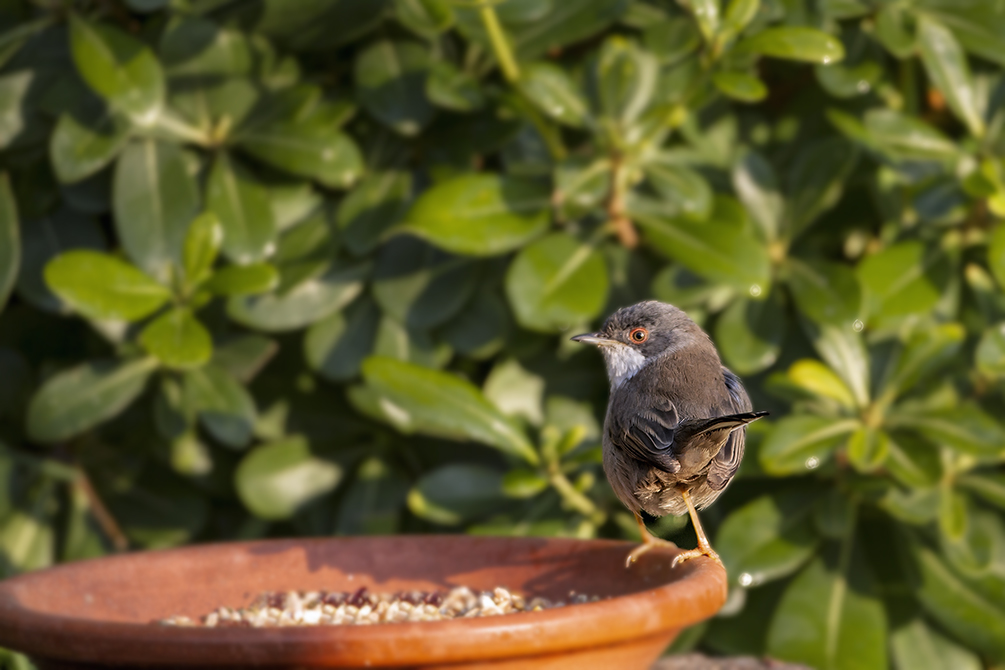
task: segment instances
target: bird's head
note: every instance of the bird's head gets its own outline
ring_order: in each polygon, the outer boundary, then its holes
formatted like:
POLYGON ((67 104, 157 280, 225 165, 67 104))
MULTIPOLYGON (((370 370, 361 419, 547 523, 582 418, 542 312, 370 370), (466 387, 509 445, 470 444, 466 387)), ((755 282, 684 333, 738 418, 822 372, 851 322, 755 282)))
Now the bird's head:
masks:
POLYGON ((607 319, 599 331, 575 336, 572 340, 597 346, 605 358, 609 378, 614 389, 633 376, 647 364, 662 354, 680 349, 701 338, 708 339, 705 334, 683 311, 672 305, 656 301, 645 301, 618 310, 607 319))

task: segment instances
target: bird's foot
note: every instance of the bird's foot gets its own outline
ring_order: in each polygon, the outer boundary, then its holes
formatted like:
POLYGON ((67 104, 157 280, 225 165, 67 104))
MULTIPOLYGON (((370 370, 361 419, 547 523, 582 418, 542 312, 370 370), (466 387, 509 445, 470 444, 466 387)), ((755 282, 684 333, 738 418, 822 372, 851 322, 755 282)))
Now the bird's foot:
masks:
POLYGON ((645 553, 657 546, 665 546, 673 549, 677 549, 677 545, 672 542, 651 536, 644 537, 644 542, 630 552, 626 559, 626 569, 634 563, 645 553))
POLYGON ((685 551, 678 554, 674 559, 671 565, 672 568, 683 562, 702 556, 706 556, 722 566, 722 561, 716 552, 710 548, 699 548, 685 551))

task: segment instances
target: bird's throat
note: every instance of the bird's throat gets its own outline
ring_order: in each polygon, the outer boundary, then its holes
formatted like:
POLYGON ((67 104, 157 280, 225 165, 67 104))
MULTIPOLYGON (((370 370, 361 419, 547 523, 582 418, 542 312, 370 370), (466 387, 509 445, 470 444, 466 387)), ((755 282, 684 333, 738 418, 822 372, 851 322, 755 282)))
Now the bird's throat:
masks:
POLYGON ((604 357, 612 390, 617 389, 636 374, 645 366, 647 359, 642 353, 626 345, 619 344, 600 347, 604 357))

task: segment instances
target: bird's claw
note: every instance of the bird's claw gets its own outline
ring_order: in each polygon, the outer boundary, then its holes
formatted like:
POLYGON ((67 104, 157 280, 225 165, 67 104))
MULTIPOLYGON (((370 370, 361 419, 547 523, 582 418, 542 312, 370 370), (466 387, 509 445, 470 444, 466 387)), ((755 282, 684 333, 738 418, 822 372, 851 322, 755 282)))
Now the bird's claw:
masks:
POLYGON ((705 549, 697 548, 698 549, 689 550, 679 553, 672 561, 671 568, 675 567, 679 564, 697 557, 704 556, 708 557, 721 566, 723 565, 721 560, 717 553, 710 548, 705 549))
POLYGON ((657 546, 665 546, 677 550, 677 546, 671 542, 650 536, 644 542, 630 552, 626 558, 625 567, 628 568, 635 562, 645 553, 657 546))

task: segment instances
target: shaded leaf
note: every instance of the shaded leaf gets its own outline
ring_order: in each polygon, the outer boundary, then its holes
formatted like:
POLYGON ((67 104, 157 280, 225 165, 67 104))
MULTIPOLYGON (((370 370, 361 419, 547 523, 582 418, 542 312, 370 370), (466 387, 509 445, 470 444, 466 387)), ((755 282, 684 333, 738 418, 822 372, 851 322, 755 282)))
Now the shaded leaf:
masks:
POLYGON ((6 173, 1 173, 0 178, 0 311, 1 313, 18 277, 21 263, 22 248, 16 201, 10 187, 10 182, 6 173))
POLYGON ((927 250, 922 242, 911 240, 898 243, 864 259, 857 268, 858 277, 865 291, 866 300, 871 314, 887 317, 926 312, 933 308, 940 298, 945 277, 940 262, 945 258, 927 250))
POLYGON ((465 174, 440 183, 424 192, 412 206, 402 230, 412 233, 447 251, 464 255, 485 256, 501 254, 521 247, 544 231, 549 221, 548 207, 550 194, 547 185, 534 180, 490 174, 465 174))
POLYGON ((639 48, 621 36, 613 36, 606 39, 600 50, 591 82, 598 114, 605 116, 621 126, 623 131, 636 121, 647 108, 654 95, 658 78, 659 64, 655 57, 639 48))
POLYGON ((944 410, 931 410, 923 412, 898 413, 894 418, 898 425, 919 432, 932 441, 975 456, 999 457, 1005 447, 1005 431, 999 423, 973 402, 961 402, 958 406, 944 410))
POLYGON ((793 415, 779 420, 762 444, 759 454, 760 463, 764 470, 773 475, 780 476, 803 473, 817 468, 827 460, 843 440, 860 425, 858 421, 849 419, 837 420, 824 417, 793 415))
POLYGON ((851 266, 814 259, 809 264, 795 258, 788 258, 785 266, 789 274, 787 285, 801 313, 819 323, 840 326, 852 322, 860 315, 862 292, 858 278, 851 266))
POLYGON ((777 293, 772 293, 767 299, 758 301, 741 298, 734 300, 721 314, 715 323, 715 340, 727 364, 740 375, 751 374, 766 369, 776 361, 780 353, 786 322, 782 303, 777 293))
POLYGON ((399 21, 406 27, 421 36, 429 38, 433 38, 450 28, 454 21, 454 17, 451 5, 447 0, 394 0, 395 13, 399 21))
POLYGON ((416 135, 431 121, 435 111, 425 96, 425 81, 430 65, 430 58, 427 49, 419 43, 406 41, 393 41, 385 39, 374 43, 357 56, 354 71, 357 94, 362 105, 379 120, 401 134, 408 136, 416 135))
POLYGON ((564 233, 554 233, 531 244, 520 251, 507 271, 505 287, 508 299, 518 322, 527 329, 545 332, 557 332, 597 316, 606 302, 608 290, 607 268, 598 250, 564 233))
POLYGON ((407 500, 409 509, 419 517, 444 525, 456 525, 485 513, 496 508, 502 496, 501 474, 482 465, 455 464, 441 467, 423 476, 409 494, 407 500))
POLYGON ((62 254, 50 262, 45 269, 45 280, 54 293, 80 313, 92 319, 119 319, 129 321, 139 320, 160 308, 171 296, 169 290, 151 279, 133 266, 111 255, 87 250, 75 250, 62 254))
POLYGON ((532 463, 537 461, 537 456, 523 432, 484 398, 479 390, 471 384, 448 373, 431 370, 388 358, 372 357, 364 361, 362 369, 365 381, 380 397, 385 410, 400 417, 400 424, 411 426, 413 430, 447 438, 473 440, 518 456, 532 463))
POLYGON ((965 54, 950 30, 933 19, 922 14, 918 21, 918 43, 922 60, 931 81, 944 96, 951 109, 963 122, 974 136, 981 137, 984 133, 985 127, 978 104, 973 82, 965 54))
POLYGON ((977 368, 985 374, 998 377, 1005 376, 1005 324, 998 324, 985 330, 981 337, 977 348, 975 357, 977 368))
POLYGON ((326 379, 338 382, 345 381, 358 375, 363 360, 372 352, 380 319, 380 312, 372 301, 364 298, 354 303, 343 312, 337 312, 313 324, 306 332, 303 347, 308 365, 326 379))
POLYGON ((439 106, 456 111, 467 112, 477 110, 485 105, 485 97, 475 77, 468 73, 460 70, 448 62, 438 62, 431 67, 426 81, 425 90, 426 95, 431 102, 439 106))
POLYGON ((858 152, 853 144, 841 138, 828 138, 811 143, 801 151, 792 166, 788 182, 789 195, 788 212, 788 221, 793 238, 800 235, 824 212, 833 207, 841 197, 846 179, 857 163, 858 152))
POLYGON ((225 153, 219 153, 208 179, 206 194, 206 207, 217 215, 223 228, 224 234, 222 249, 225 255, 236 263, 243 264, 262 260, 274 251, 276 227, 267 189, 242 166, 233 160, 225 153))
POLYGON ((784 210, 784 200, 780 192, 776 175, 772 166, 760 153, 751 150, 744 153, 734 166, 732 172, 732 182, 737 195, 761 230, 765 239, 771 241, 776 240, 780 232, 784 210))
POLYGON ((272 520, 288 519, 316 499, 333 491, 342 478, 342 469, 334 462, 320 458, 312 453, 309 443, 302 437, 294 437, 257 447, 245 456, 234 473, 234 485, 239 497, 246 507, 260 518, 272 520))
POLYGON ((576 84, 562 68, 547 62, 535 62, 522 67, 518 85, 522 93, 539 109, 550 117, 561 123, 574 127, 581 127, 588 121, 589 113, 586 101, 576 84))
POLYGON ((982 670, 983 664, 977 655, 939 632, 920 617, 918 617, 892 631, 890 637, 891 649, 896 670, 941 670, 947 668, 958 670, 982 670))
POLYGON ((50 160, 57 178, 64 183, 74 183, 93 175, 114 160, 126 143, 131 126, 126 119, 109 110, 99 110, 95 113, 81 114, 82 118, 71 112, 66 112, 61 115, 52 134, 49 145, 50 160))
POLYGON ((243 386, 221 368, 214 365, 209 365, 186 372, 184 376, 184 400, 187 411, 196 414, 204 427, 219 442, 231 448, 240 449, 247 447, 252 438, 252 432, 257 415, 254 399, 243 386))
POLYGON ((693 220, 706 220, 711 213, 713 205, 713 192, 708 182, 702 175, 691 169, 681 166, 651 164, 646 166, 645 173, 649 182, 662 198, 664 205, 675 207, 678 214, 693 220))
POLYGON ((31 439, 45 443, 59 442, 76 436, 118 415, 142 393, 150 376, 157 364, 154 358, 86 363, 59 373, 47 380, 32 398, 27 411, 26 428, 31 439))

